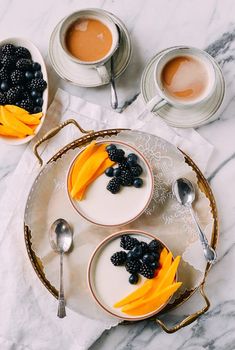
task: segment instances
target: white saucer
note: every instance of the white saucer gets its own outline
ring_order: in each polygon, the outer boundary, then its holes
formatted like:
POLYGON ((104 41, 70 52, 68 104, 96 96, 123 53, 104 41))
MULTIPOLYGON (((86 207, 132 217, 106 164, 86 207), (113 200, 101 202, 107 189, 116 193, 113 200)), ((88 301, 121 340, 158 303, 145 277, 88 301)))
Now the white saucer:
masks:
MULTIPOLYGON (((59 30, 62 20, 61 20, 57 25, 51 35, 49 46, 49 56, 53 67, 59 76, 63 79, 75 85, 82 87, 93 87, 105 85, 102 81, 96 69, 92 68, 88 68, 71 61, 65 56, 61 47, 59 43, 59 30)), ((131 42, 129 34, 126 28, 122 22, 115 16, 109 12, 105 11, 112 19, 119 28, 121 37, 120 42, 120 46, 114 54, 114 66, 115 78, 119 77, 125 70, 130 62, 132 50, 131 42)))
MULTIPOLYGON (((154 183, 152 170, 148 162, 143 155, 135 148, 121 141, 114 141, 110 140, 109 142, 124 150, 126 155, 130 153, 135 153, 138 157, 138 164, 140 164, 143 170, 142 174, 140 176, 143 181, 143 185, 140 189, 133 186, 121 188, 120 192, 113 194, 109 192, 106 188, 110 178, 103 174, 90 184, 86 192, 85 198, 81 201, 79 201, 72 199, 68 190, 68 197, 75 210, 84 218, 94 224, 104 226, 120 226, 125 225, 138 218, 143 213, 150 203, 153 193, 154 183)), ((76 160, 79 154, 78 154, 70 165, 68 173, 67 182, 68 183, 69 176, 75 160, 76 160)), ((107 141, 100 141, 97 143, 107 143, 107 141)))
MULTIPOLYGON (((199 126, 214 120, 215 114, 217 112, 223 101, 225 92, 225 84, 223 75, 219 66, 215 60, 213 60, 214 67, 216 72, 217 85, 214 93, 211 97, 206 104, 199 107, 195 107, 188 109, 178 109, 169 105, 165 105, 156 112, 153 113, 163 118, 168 124, 174 127, 180 127, 184 128, 193 127, 199 126)), ((160 52, 153 57, 147 65, 142 75, 141 82, 141 93, 143 98, 146 103, 153 98, 156 94, 156 89, 154 79, 154 68, 157 60, 165 53, 171 48, 169 48, 160 52)))

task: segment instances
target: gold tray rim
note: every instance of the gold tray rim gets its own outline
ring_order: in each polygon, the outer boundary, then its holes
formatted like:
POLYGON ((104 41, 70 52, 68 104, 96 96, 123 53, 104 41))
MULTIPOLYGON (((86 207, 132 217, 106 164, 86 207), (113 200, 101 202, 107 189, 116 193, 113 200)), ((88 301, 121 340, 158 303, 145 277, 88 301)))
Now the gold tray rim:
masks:
MULTIPOLYGON (((184 152, 178 148, 185 158, 186 163, 195 171, 200 189, 204 192, 209 201, 214 222, 212 234, 210 243, 214 249, 217 247, 219 235, 219 223, 217 206, 213 192, 208 182, 194 161, 184 152)), ((24 236, 27 252, 31 263, 37 275, 42 283, 53 296, 58 299, 58 291, 46 278, 40 258, 38 258, 32 248, 31 237, 31 231, 24 221, 24 236)), ((122 131, 132 131, 130 129, 117 128, 119 129, 108 129, 90 132, 68 144, 61 149, 45 163, 48 164, 58 159, 69 150, 82 146, 99 137, 111 136, 115 136, 122 131)), ((205 271, 203 281, 196 287, 183 293, 180 297, 176 299, 174 303, 168 305, 157 315, 162 315, 178 307, 186 302, 199 288, 203 288, 204 283, 211 266, 208 262, 205 271)))

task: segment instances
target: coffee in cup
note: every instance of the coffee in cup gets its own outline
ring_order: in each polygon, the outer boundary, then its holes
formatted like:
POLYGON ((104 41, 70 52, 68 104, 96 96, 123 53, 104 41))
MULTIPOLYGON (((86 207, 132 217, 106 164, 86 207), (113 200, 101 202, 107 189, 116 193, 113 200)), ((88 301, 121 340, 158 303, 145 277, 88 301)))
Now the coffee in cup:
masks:
POLYGON ((205 65, 201 60, 194 56, 188 55, 184 55, 173 58, 167 62, 162 71, 161 78, 164 90, 166 94, 177 100, 184 101, 194 101, 200 98, 206 92, 209 80, 209 75, 205 65))
POLYGON ((73 56, 80 60, 85 62, 89 62, 98 61, 106 56, 110 50, 112 45, 112 34, 108 27, 103 23, 100 20, 91 18, 82 18, 77 20, 71 24, 67 31, 65 39, 67 49, 73 56))
POLYGON ((65 18, 61 23, 59 37, 61 47, 67 58, 79 64, 87 67, 96 69, 103 83, 108 83, 110 80, 109 70, 105 66, 118 47, 119 39, 119 34, 116 25, 107 12, 100 9, 85 9, 74 13, 65 18))
POLYGON ((185 108, 194 107, 206 102, 215 90, 216 84, 216 73, 210 56, 205 52, 196 48, 190 47, 179 47, 170 49, 162 55, 156 63, 154 71, 154 80, 157 93, 147 104, 147 109, 150 111, 155 111, 167 104, 180 109, 185 108))

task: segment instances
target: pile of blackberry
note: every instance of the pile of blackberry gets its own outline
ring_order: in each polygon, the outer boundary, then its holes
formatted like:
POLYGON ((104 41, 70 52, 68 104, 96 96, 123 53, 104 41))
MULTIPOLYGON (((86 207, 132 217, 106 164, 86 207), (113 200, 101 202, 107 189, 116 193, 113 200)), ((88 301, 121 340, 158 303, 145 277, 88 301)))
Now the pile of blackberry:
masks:
POLYGON ((110 159, 118 164, 117 168, 110 167, 106 169, 105 173, 108 177, 112 177, 107 186, 107 190, 114 194, 118 193, 122 186, 133 186, 139 189, 143 184, 143 180, 139 177, 143 171, 142 167, 138 163, 138 157, 135 153, 131 153, 125 158, 125 153, 122 149, 118 149, 115 145, 111 144, 106 147, 106 151, 107 151, 110 159))
POLYGON ((13 45, 9 43, 0 47, 0 105, 10 104, 18 106, 25 109, 30 113, 38 113, 42 111, 43 99, 43 92, 46 88, 47 84, 43 77, 40 64, 32 60, 31 54, 27 48, 13 45))
POLYGON ((132 284, 136 284, 139 279, 139 274, 148 279, 152 279, 154 277, 156 270, 160 267, 159 260, 161 251, 163 247, 161 243, 157 240, 153 240, 148 244, 135 238, 128 235, 122 235, 120 243, 120 247, 127 251, 120 251, 113 254, 110 259, 114 266, 124 266, 129 274, 130 272, 129 281, 132 284))

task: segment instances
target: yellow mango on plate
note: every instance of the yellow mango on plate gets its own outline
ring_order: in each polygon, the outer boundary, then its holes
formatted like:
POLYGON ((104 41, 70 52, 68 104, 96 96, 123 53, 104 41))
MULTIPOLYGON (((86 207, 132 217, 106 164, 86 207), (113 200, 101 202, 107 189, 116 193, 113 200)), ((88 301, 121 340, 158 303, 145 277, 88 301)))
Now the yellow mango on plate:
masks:
POLYGON ((144 296, 147 292, 151 290, 153 283, 153 279, 149 280, 147 280, 143 285, 131 293, 126 297, 122 299, 116 303, 114 305, 115 308, 119 308, 123 306, 131 303, 138 299, 139 299, 144 296))
POLYGON ((26 114, 26 115, 30 113, 26 110, 18 106, 14 105, 5 105, 5 109, 6 108, 11 112, 16 115, 18 114, 18 115, 22 114, 22 115, 26 114))
POLYGON ((18 132, 8 127, 9 126, 0 125, 0 135, 4 136, 13 137, 23 138, 27 135, 24 134, 21 134, 18 132))
POLYGON ((139 316, 147 314, 156 310, 166 303, 167 301, 176 291, 182 284, 181 282, 177 282, 172 284, 161 290, 159 290, 159 292, 153 296, 143 301, 142 303, 135 307, 134 308, 132 304, 124 306, 121 310, 122 312, 132 316, 139 316))
POLYGON ((83 199, 86 191, 89 185, 94 181, 101 175, 104 173, 107 168, 112 166, 116 163, 107 158, 100 166, 95 173, 81 190, 76 194, 75 199, 79 200, 79 201, 83 199))
POLYGON ((6 108, 3 106, 2 105, 0 110, 1 118, 1 123, 5 126, 7 126, 12 129, 21 134, 28 135, 33 135, 34 132, 33 131, 31 128, 20 121, 6 108))
POLYGON ((159 260, 160 265, 163 266, 163 264, 168 254, 168 250, 164 247, 161 252, 159 260))
POLYGON ((101 146, 100 144, 99 150, 92 154, 87 160, 83 166, 82 166, 77 175, 76 180, 73 186, 70 194, 71 194, 72 198, 75 198, 77 194, 78 193, 84 188, 100 166, 108 157, 108 154, 105 149, 106 146, 102 144, 101 146))
POLYGON ((77 176, 80 169, 85 163, 86 161, 91 155, 93 153, 98 149, 98 145, 94 142, 96 141, 92 141, 89 146, 86 147, 79 155, 75 161, 72 169, 71 170, 70 176, 71 182, 70 180, 71 188, 72 188, 76 181, 77 176))
POLYGON ((40 123, 40 119, 42 116, 42 112, 35 114, 29 114, 29 112, 24 109, 17 106, 11 105, 5 105, 5 108, 9 111, 19 120, 24 123, 28 125, 37 125, 40 123))
POLYGON ((152 279, 146 280, 144 284, 126 297, 114 304, 114 308, 118 308, 128 304, 132 303, 138 299, 139 300, 147 296, 150 296, 152 292, 157 286, 161 279, 167 271, 169 267, 168 265, 168 261, 171 261, 172 257, 172 253, 168 254, 168 251, 165 247, 161 252, 159 260, 161 263, 161 268, 158 272, 157 276, 152 279), (166 260, 165 268, 164 269, 164 264, 166 260))
POLYGON ((173 262, 166 273, 165 273, 163 278, 161 280, 156 289, 154 293, 156 294, 156 292, 167 287, 167 286, 172 284, 175 278, 175 277, 178 267, 181 257, 179 256, 177 256, 174 260, 173 262))

